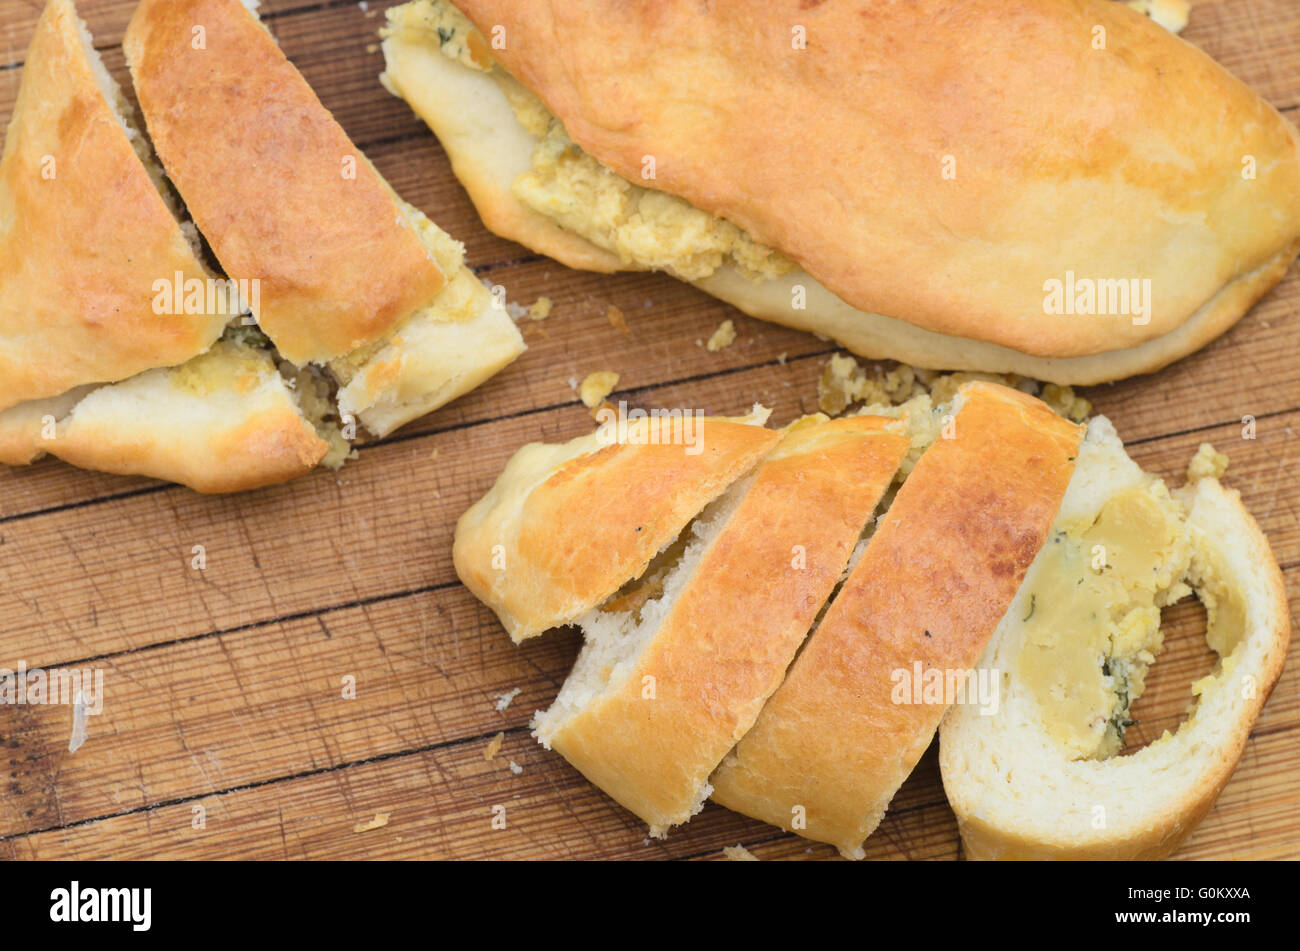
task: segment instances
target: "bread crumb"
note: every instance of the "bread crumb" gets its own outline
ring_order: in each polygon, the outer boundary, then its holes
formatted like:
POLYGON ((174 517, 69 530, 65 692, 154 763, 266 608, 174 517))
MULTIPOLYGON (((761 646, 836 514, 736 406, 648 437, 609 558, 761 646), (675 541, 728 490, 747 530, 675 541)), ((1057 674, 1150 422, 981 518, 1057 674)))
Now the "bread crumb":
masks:
POLYGON ((1086 419, 1091 413, 1092 407, 1089 401, 1076 395, 1071 387, 1049 383, 1044 386, 1041 398, 1050 407, 1060 415, 1077 423, 1086 419))
POLYGON ((376 813, 374 818, 364 823, 359 823, 354 826, 354 833, 363 833, 384 827, 388 824, 391 813, 376 813))
POLYGON ((506 710, 517 696, 521 693, 522 688, 517 687, 509 691, 496 695, 496 704, 495 708, 499 712, 506 710))
POLYGON ((818 381, 818 409, 832 416, 839 415, 854 404, 875 407, 899 406, 918 396, 928 396, 934 405, 950 402, 962 385, 975 381, 986 381, 1000 384, 1040 398, 1057 413, 1079 423, 1091 414, 1092 406, 1088 400, 1075 394, 1071 387, 1048 383, 1040 391, 1037 382, 1011 374, 994 374, 971 372, 958 372, 945 374, 901 364, 888 368, 879 364, 872 366, 870 372, 850 356, 836 353, 828 361, 818 381))
POLYGON ((544 320, 550 315, 553 305, 553 301, 549 298, 544 296, 538 298, 538 300, 528 308, 527 313, 528 317, 534 321, 539 321, 544 320))
POLYGON ((620 331, 626 334, 630 332, 626 320, 624 313, 620 308, 610 305, 607 311, 607 319, 611 326, 620 331))
POLYGON ((509 768, 513 775, 520 775, 523 771, 523 767, 518 764, 514 761, 510 759, 509 764, 509 768))
POLYGON ((776 358, 778 365, 785 366, 787 362, 788 356, 787 352, 782 352, 776 358))
POLYGON ((733 321, 728 318, 716 329, 705 345, 706 349, 710 352, 717 352, 731 345, 735 341, 737 336, 733 321))
POLYGON ((723 853, 726 859, 730 861, 759 861, 759 859, 750 852, 742 845, 738 845, 724 848, 723 853))
POLYGON ((1209 442, 1202 442, 1199 446, 1197 451, 1189 463, 1186 474, 1188 483, 1193 483, 1205 478, 1213 478, 1217 479, 1223 476, 1229 465, 1229 458, 1226 454, 1219 452, 1209 442))
POLYGON ((612 371, 598 371, 587 376, 578 387, 578 391, 581 401, 590 409, 595 409, 616 387, 620 379, 620 375, 612 371))
POLYGON ((87 738, 87 705, 83 691, 78 690, 73 703, 73 726, 68 749, 69 753, 74 753, 83 746, 87 738))
POLYGON ((431 451, 429 455, 429 459, 434 460, 438 458, 439 452, 439 447, 434 447, 431 451))
POLYGON ((499 732, 490 740, 484 751, 484 758, 487 762, 493 760, 502 747, 505 736, 504 732, 499 732))
POLYGON ((1190 0, 1127 0, 1127 6, 1149 17, 1159 25, 1176 34, 1181 32, 1188 24, 1190 16, 1190 0))
POLYGON ((829 415, 838 415, 853 403, 898 405, 919 394, 926 392, 925 378, 910 366, 900 365, 887 371, 878 365, 870 376, 855 359, 847 355, 835 354, 831 358, 818 381, 818 407, 829 415))

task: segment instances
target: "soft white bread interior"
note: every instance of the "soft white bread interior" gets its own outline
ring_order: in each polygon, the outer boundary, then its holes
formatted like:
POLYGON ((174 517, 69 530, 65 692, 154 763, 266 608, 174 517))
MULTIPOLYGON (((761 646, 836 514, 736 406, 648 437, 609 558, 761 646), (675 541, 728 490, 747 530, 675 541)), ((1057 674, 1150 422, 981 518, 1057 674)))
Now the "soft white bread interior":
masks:
POLYGON ((879 824, 891 799, 927 748, 953 696, 899 696, 895 687, 916 668, 962 674, 971 671, 1048 535, 1073 471, 1081 430, 1032 397, 998 385, 974 382, 960 389, 937 440, 922 455, 877 525, 852 571, 748 734, 735 746, 711 779, 714 799, 729 808, 838 847, 846 857, 862 857, 862 842, 879 824))
MULTIPOLYGON (((969 194, 975 231, 1013 221, 1079 217, 1067 263, 1117 279, 1140 257, 1139 277, 1153 275, 1155 316, 1070 322, 1046 312, 1047 279, 1065 278, 1066 264, 1057 267, 1060 226, 1035 238, 1013 226, 998 257, 999 279, 954 281, 961 258, 987 254, 1002 238, 959 241, 939 266, 901 282, 890 272, 890 293, 908 298, 935 273, 932 304, 949 315, 937 321, 838 295, 785 255, 731 222, 679 197, 682 182, 615 172, 569 137, 576 128, 603 141, 679 166, 683 148, 656 148, 638 131, 653 125, 688 150, 718 138, 715 126, 698 118, 708 106, 687 97, 641 122, 622 121, 624 103, 573 93, 569 82, 600 84, 605 68, 626 52, 615 34, 643 14, 631 8, 602 11, 593 3, 555 12, 527 2, 518 13, 486 1, 461 4, 486 22, 510 21, 519 46, 497 52, 451 0, 419 0, 388 11, 385 84, 431 125, 489 229, 572 266, 598 270, 663 269, 757 317, 829 336, 860 355, 932 368, 1008 373, 1061 383, 1096 383, 1160 369, 1221 335, 1284 274, 1300 246, 1295 210, 1300 199, 1300 135, 1278 114, 1198 52, 1127 14, 1089 0, 1018 8, 1024 24, 1055 38, 1101 18, 1122 54, 1111 71, 1081 80, 1097 59, 1078 58, 1070 82, 1115 83, 1115 97, 1132 97, 1132 83, 1170 72, 1200 85, 1205 115, 1232 115, 1232 134, 1254 139, 1268 158, 1269 188, 1243 187, 1234 163, 1253 148, 1223 149, 1217 131, 1198 138, 1189 132, 1197 122, 1159 124, 1159 117, 1107 126, 1106 135, 1144 140, 1126 153, 1151 164, 1151 190, 1130 175, 1092 177, 1093 164, 1076 171, 1070 194, 1036 178, 1050 163, 1032 160, 1013 173, 1003 168, 969 194), (1166 203, 1167 153, 1199 154, 1224 153, 1180 162, 1189 182, 1178 194, 1208 196, 1206 210, 1189 216, 1182 205, 1166 203), (565 101, 567 128, 494 58, 527 65, 530 81, 546 74, 549 92, 565 101), (602 76, 554 71, 550 19, 563 24, 569 42, 591 47, 571 54, 602 76), (1103 235, 1116 215, 1096 216, 1089 211, 1109 202, 1136 217, 1117 239, 1103 235), (1196 288, 1169 261, 1199 256, 1207 260, 1196 288), (989 210, 1004 199, 1027 202, 1021 213, 1002 215, 989 210), (986 319, 975 319, 984 292, 1000 302, 986 319), (1141 232, 1141 245, 1117 258, 1116 249, 1141 232), (1242 219, 1201 230, 1214 214, 1242 219), (1201 174, 1216 176, 1217 187, 1203 186, 1201 174), (1013 280, 1010 271, 1036 260, 1013 280), (1242 200, 1222 200, 1234 188, 1242 200), (1243 238, 1252 251, 1233 250, 1243 238)), ((687 4, 667 4, 653 28, 665 31, 674 18, 691 24, 661 35, 684 61, 699 62, 698 44, 676 47, 679 36, 722 29, 715 52, 723 63, 749 40, 717 23, 743 14, 736 5, 702 13, 687 4)), ((1011 156, 994 145, 1006 134, 1026 135, 1023 156, 1052 147, 1057 131, 1035 127, 1041 108, 994 132, 971 129, 968 110, 961 110, 958 135, 994 165, 1011 156)), ((788 188, 740 188, 756 177, 738 174, 723 187, 742 214, 788 188)), ((936 206, 933 220, 898 237, 916 253, 930 253, 918 233, 952 235, 953 209, 936 206)), ((755 94, 756 110, 732 109, 724 117, 769 140, 793 110, 777 110, 766 127, 742 116, 761 111, 766 100, 755 94)), ((994 32, 976 50, 994 47, 1005 33, 1002 11, 971 13, 972 22, 994 32)), ((773 232, 796 230, 818 217, 802 208, 774 216, 773 232)), ((918 204, 945 202, 954 182, 916 183, 918 204)), ((887 255, 887 242, 841 240, 831 257, 851 257, 851 249, 869 244, 887 255)), ((676 77, 671 50, 654 60, 668 86, 676 77)), ((853 198, 823 203, 836 216, 867 191, 845 188, 853 198)), ((899 168, 914 176, 930 160, 912 156, 899 168)), ((865 227, 890 229, 889 216, 867 215, 865 227)), ((1094 122, 1093 113, 1071 106, 1070 121, 1094 122)), ((929 46, 929 59, 951 58, 951 47, 929 46)), ((838 146, 800 130, 832 155, 838 146)), ((766 154, 766 142, 731 152, 766 154)), ((860 266, 846 268, 849 284, 859 280, 860 266)), ((639 72, 644 64, 633 55, 625 69, 639 72)), ((1030 89, 1025 98, 1059 94, 1030 89)), ((822 83, 824 69, 803 82, 822 83)), ((723 163, 750 161, 731 153, 723 163)))
POLYGON ((415 208, 403 203, 409 221, 448 279, 440 293, 376 343, 328 362, 328 369, 338 383, 337 403, 340 417, 357 419, 373 434, 380 437, 476 388, 515 360, 525 349, 522 337, 503 300, 498 300, 464 263, 464 248, 415 208))
POLYGON ((227 493, 287 481, 316 467, 331 453, 348 449, 322 420, 319 432, 308 415, 319 410, 319 395, 311 391, 313 382, 309 374, 286 380, 269 351, 222 339, 207 352, 178 367, 154 369, 119 383, 95 388, 75 399, 23 405, 0 415, 0 447, 9 442, 83 467, 120 474, 143 475, 180 483, 204 493, 227 493))
POLYGON ((534 719, 535 735, 648 825, 656 837, 699 812, 711 791, 708 778, 724 755, 751 726, 838 580, 867 522, 910 448, 906 422, 865 415, 835 421, 808 416, 787 428, 781 441, 753 472, 739 480, 699 515, 675 545, 628 591, 578 620, 586 635, 584 648, 552 707, 534 719))
POLYGON ((695 515, 751 469, 781 436, 763 427, 768 412, 757 407, 750 417, 738 419, 696 417, 689 412, 611 420, 592 433, 561 444, 529 444, 515 453, 492 488, 459 519, 452 552, 457 573, 467 587, 493 609, 516 642, 574 621, 611 597, 628 581, 641 575, 656 555, 668 547, 695 515))
POLYGON ((1054 531, 990 643, 980 665, 1000 673, 1001 697, 995 714, 964 705, 950 710, 940 730, 940 762, 945 790, 958 819, 966 857, 977 859, 1155 859, 1173 853, 1207 812, 1232 773, 1257 715, 1280 673, 1290 638, 1288 608, 1281 573, 1258 526, 1242 507, 1238 494, 1207 476, 1174 493, 1131 461, 1107 419, 1093 419, 1054 531), (1190 714, 1182 726, 1129 755, 1120 755, 1130 705, 1142 692, 1148 667, 1161 647, 1160 610, 1194 591, 1207 608, 1207 643, 1220 657, 1214 672, 1189 687, 1190 714))

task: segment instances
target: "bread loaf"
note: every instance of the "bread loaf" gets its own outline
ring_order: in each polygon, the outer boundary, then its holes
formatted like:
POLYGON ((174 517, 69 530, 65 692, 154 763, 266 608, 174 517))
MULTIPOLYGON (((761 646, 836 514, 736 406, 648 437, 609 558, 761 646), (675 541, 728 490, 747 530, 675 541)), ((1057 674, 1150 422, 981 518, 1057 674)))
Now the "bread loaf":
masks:
POLYGON ((856 856, 939 729, 944 780, 970 857, 1157 858, 1177 848, 1224 785, 1285 656, 1290 631, 1280 573, 1257 526, 1204 466, 1194 484, 1173 494, 1129 459, 1104 416, 1077 427, 1025 393, 989 382, 965 382, 950 402, 933 408, 927 395, 837 420, 807 418, 765 441, 756 422, 716 420, 731 450, 691 467, 676 505, 642 547, 631 544, 648 503, 623 501, 645 474, 656 483, 683 472, 680 457, 635 446, 598 447, 605 436, 521 449, 493 488, 459 523, 455 544, 460 575, 517 636, 538 634, 550 623, 578 623, 586 644, 554 704, 533 720, 537 737, 660 834, 694 816, 707 798, 856 856), (1208 607, 1210 643, 1223 659, 1215 672, 1192 687, 1197 706, 1188 725, 1131 756, 1119 756, 1129 711, 1161 646, 1160 610, 1195 590, 1208 607), (494 575, 481 569, 494 546, 510 554, 494 575), (577 499, 613 499, 583 511, 577 499))
POLYGON ((780 438, 762 426, 766 411, 750 419, 697 418, 679 411, 674 418, 647 417, 629 422, 622 433, 615 422, 562 445, 530 444, 516 452, 490 491, 458 520, 453 549, 454 564, 463 583, 493 609, 515 642, 539 635, 556 626, 571 623, 611 597, 627 582, 641 575, 654 557, 673 542, 690 520, 750 469, 780 438))
POLYGON ((943 370, 972 369, 1064 383, 1095 383, 1152 371, 1200 348, 1232 326, 1283 275, 1300 249, 1300 135, 1291 123, 1199 50, 1114 0, 932 0, 902 4, 819 4, 730 0, 628 4, 614 0, 420 0, 388 11, 385 82, 435 130, 488 228, 576 268, 666 270, 754 316, 829 336, 860 355, 943 370))

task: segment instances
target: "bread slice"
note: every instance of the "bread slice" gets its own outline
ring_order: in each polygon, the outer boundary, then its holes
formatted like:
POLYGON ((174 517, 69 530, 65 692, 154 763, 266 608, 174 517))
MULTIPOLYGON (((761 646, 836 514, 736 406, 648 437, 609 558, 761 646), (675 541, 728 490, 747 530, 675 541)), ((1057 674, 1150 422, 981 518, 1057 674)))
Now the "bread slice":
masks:
POLYGON ((772 693, 840 576, 866 523, 910 448, 905 422, 860 416, 834 421, 812 416, 790 425, 779 444, 751 474, 737 481, 692 523, 675 565, 665 569, 652 598, 623 598, 578 620, 588 640, 553 706, 534 720, 536 737, 561 754, 595 784, 649 824, 652 835, 660 836, 700 811, 710 792, 708 778, 725 754, 750 727, 772 693))
POLYGON ((1093 419, 1050 543, 1039 556, 985 652, 980 666, 1001 672, 1001 699, 993 716, 963 705, 950 710, 940 730, 940 762, 945 790, 957 817, 968 859, 1154 859, 1171 855, 1205 815, 1230 776, 1259 712, 1280 673, 1290 640, 1289 612, 1281 573, 1258 526, 1242 507, 1238 495, 1207 476, 1172 494, 1130 460, 1107 419, 1093 419), (1130 755, 1118 755, 1129 705, 1141 692, 1146 670, 1160 646, 1159 610, 1194 591, 1208 608, 1207 642, 1220 655, 1216 670, 1190 688, 1191 713, 1183 726, 1130 755))
POLYGON ((104 68, 70 0, 49 0, 38 22, 27 55, 0 166, 0 412, 27 401, 62 400, 64 394, 88 384, 117 381, 153 368, 178 364, 205 351, 221 335, 227 314, 159 314, 154 308, 157 280, 205 280, 211 277, 191 242, 192 228, 170 208, 147 145, 131 123, 130 110, 117 85, 104 68))
POLYGON ((529 444, 515 453, 492 488, 459 519, 452 552, 457 573, 467 587, 494 610, 515 642, 540 635, 548 629, 573 622, 615 594, 628 581, 641 575, 655 556, 670 545, 690 520, 758 462, 781 437, 763 426, 765 409, 746 419, 696 418, 689 413, 611 421, 594 432, 560 445, 529 444))
POLYGON ((747 3, 636 5, 468 0, 418 0, 388 12, 385 82, 433 128, 489 228, 570 265, 598 270, 664 268, 756 317, 828 335, 858 354, 940 369, 974 369, 1066 383, 1095 383, 1157 370, 1221 335, 1283 276, 1300 247, 1300 136, 1287 120, 1198 51, 1112 0, 1019 2, 1010 34, 1003 4, 980 0, 959 27, 943 2, 896 6, 869 25, 848 5, 801 10, 787 0, 789 20, 807 30, 808 49, 790 49, 790 36, 746 29, 752 11, 747 3), (1089 280, 1150 280, 1150 313, 1073 319, 1046 311, 1046 281, 1076 276, 1089 280), (955 69, 984 110, 939 109, 955 69), (1059 82, 1044 87, 1032 63, 1007 51, 1008 36, 1058 67, 1059 82), (1071 38, 1104 26, 1108 48, 1095 51, 1071 38), (755 61, 781 63, 767 84, 748 81, 755 61), (1130 104, 1122 116, 1081 107, 1095 100, 1130 104), (901 31, 915 37, 904 53, 884 39, 901 31), (715 79, 702 95, 694 78, 703 68, 715 79), (1243 155, 1256 157, 1258 177, 1243 175, 1243 155), (640 54, 645 36, 655 36, 656 57, 640 54), (1179 87, 1178 108, 1169 110, 1168 86, 1179 87), (1136 157, 1144 172, 1114 171, 1136 157), (793 154, 779 144, 809 143, 793 154), (794 179, 821 187, 789 188, 794 179))
POLYGON ((344 387, 343 407, 379 436, 465 392, 513 360, 525 347, 508 314, 463 266, 463 248, 398 197, 346 135, 250 10, 239 0, 141 0, 127 30, 124 46, 143 113, 161 160, 222 265, 232 277, 260 281, 260 298, 253 315, 284 357, 299 366, 311 363, 326 365, 344 387), (203 29, 202 48, 196 48, 196 28, 203 29))
POLYGON ((751 729, 724 760, 712 778, 713 798, 726 807, 837 846, 846 857, 862 857, 862 842, 877 826, 893 796, 928 746, 951 699, 916 697, 923 702, 897 702, 899 671, 928 670, 964 673, 974 667, 1046 537, 1068 485, 1082 431, 1031 397, 995 384, 973 383, 961 388, 943 433, 921 457, 881 520, 849 577, 751 729))

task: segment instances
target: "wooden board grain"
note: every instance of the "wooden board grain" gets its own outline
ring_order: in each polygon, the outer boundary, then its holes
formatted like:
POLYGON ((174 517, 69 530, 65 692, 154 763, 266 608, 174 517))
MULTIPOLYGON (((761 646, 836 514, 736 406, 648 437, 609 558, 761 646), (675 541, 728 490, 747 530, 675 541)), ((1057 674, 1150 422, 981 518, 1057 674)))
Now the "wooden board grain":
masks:
MULTIPOLYGON (((322 471, 293 484, 233 498, 205 498, 173 485, 85 472, 51 461, 0 473, 0 664, 102 669, 107 697, 82 749, 68 753, 71 712, 62 706, 0 707, 0 856, 18 858, 720 858, 723 846, 743 843, 759 858, 830 858, 833 851, 713 806, 665 841, 647 841, 644 827, 528 736, 528 719, 553 698, 579 647, 570 630, 514 647, 491 615, 457 583, 449 558, 453 523, 523 441, 564 439, 591 428, 571 382, 599 369, 621 373, 619 396, 636 405, 687 406, 734 414, 761 400, 781 423, 816 407, 816 379, 833 348, 817 338, 757 322, 663 275, 603 276, 573 272, 486 232, 450 171, 440 147, 408 109, 378 86, 377 30, 387 5, 276 0, 262 4, 271 28, 330 109, 398 190, 466 244, 469 264, 525 304, 545 294, 556 303, 550 319, 522 326, 531 349, 517 364, 471 395, 371 446, 337 475, 322 471), (738 342, 715 354, 699 345, 727 317, 736 320, 738 342), (627 315, 626 333, 606 319, 612 305, 627 315), (497 806, 505 808, 506 829, 491 827, 497 806), (207 567, 193 568, 194 546, 202 546, 207 567), (498 732, 503 744, 491 760, 484 753, 498 732)), ((1210 439, 1233 457, 1228 479, 1267 532, 1283 567, 1293 616, 1300 601, 1300 279, 1294 272, 1223 340, 1160 374, 1085 392, 1114 421, 1141 465, 1175 482, 1199 442, 1210 439), (1243 416, 1256 419, 1256 439, 1241 439, 1243 416)), ((1221 800, 1179 855, 1184 858, 1300 858, 1300 665, 1293 656, 1221 800)), ((1300 5, 1291 0, 1199 0, 1187 35, 1295 118, 1300 112, 1300 5)), ((866 847, 872 858, 957 859, 961 847, 931 749, 866 847)), ((1140 709, 1139 744, 1177 724, 1189 682, 1208 668, 1200 611, 1190 606, 1167 613, 1168 643, 1140 709)), ((8 120, 39 1, 0 0, 0 121, 8 120)), ((126 80, 119 43, 132 0, 83 0, 80 6, 113 73, 126 80)))

